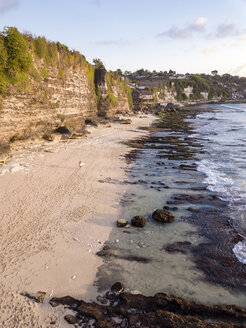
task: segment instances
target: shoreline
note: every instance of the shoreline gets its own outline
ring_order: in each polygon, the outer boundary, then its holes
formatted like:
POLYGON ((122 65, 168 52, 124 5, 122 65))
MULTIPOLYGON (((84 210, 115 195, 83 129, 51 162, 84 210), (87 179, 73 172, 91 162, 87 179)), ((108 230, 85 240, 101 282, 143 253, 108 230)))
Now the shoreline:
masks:
POLYGON ((130 150, 122 141, 148 134, 148 131, 138 130, 138 126, 149 126, 154 119, 153 115, 144 118, 132 117, 132 124, 128 125, 116 123, 110 123, 111 127, 105 127, 91 128, 91 133, 86 139, 78 140, 59 149, 41 153, 41 156, 31 156, 26 160, 24 151, 23 161, 27 163, 28 174, 22 171, 10 173, 0 176, 2 187, 0 192, 1 206, 2 227, 1 232, 1 270, 3 278, 1 283, 2 297, 0 310, 2 323, 8 328, 15 327, 17 322, 20 327, 48 327, 49 316, 55 316, 58 323, 60 320, 45 303, 40 308, 19 294, 24 291, 32 293, 40 290, 45 292, 51 297, 67 294, 89 300, 96 296, 96 289, 93 285, 97 270, 103 261, 95 254, 107 240, 119 212, 119 202, 125 192, 125 186, 112 184, 106 185, 97 181, 109 178, 122 180, 126 176, 123 155, 130 150), (79 169, 78 163, 80 159, 85 165, 79 169))
MULTIPOLYGON (((194 159, 193 155, 203 149, 197 139, 189 140, 185 135, 190 135, 189 123, 176 125, 184 120, 176 113, 166 116, 167 120, 163 126, 156 124, 164 134, 151 135, 146 137, 129 140, 128 144, 134 148, 128 155, 129 160, 133 159, 134 163, 130 168, 128 178, 129 189, 123 200, 130 208, 122 212, 121 217, 128 220, 134 215, 144 215, 147 220, 145 229, 138 229, 131 226, 126 229, 120 229, 115 227, 101 254, 105 260, 104 265, 100 268, 97 282, 99 289, 99 294, 96 303, 86 303, 81 298, 73 299, 65 297, 50 299, 50 305, 55 308, 59 303, 73 310, 71 314, 67 313, 64 319, 85 327, 90 327, 90 320, 97 327, 135 327, 138 321, 144 327, 170 326, 174 328, 181 327, 244 327, 245 317, 229 318, 223 309, 230 309, 231 313, 237 308, 241 313, 245 313, 243 298, 238 293, 229 297, 230 284, 236 288, 238 281, 228 280, 227 272, 228 263, 235 265, 235 260, 230 251, 230 246, 236 236, 228 226, 228 218, 223 218, 226 204, 218 199, 215 194, 204 189, 203 177, 196 178, 192 181, 187 177, 195 174, 196 169, 192 163, 194 159), (162 226, 155 223, 151 218, 151 211, 163 206, 172 212, 175 204, 175 222, 162 226), (196 265, 199 270, 199 276, 186 276, 187 265, 192 257, 192 266, 196 265), (125 290, 112 295, 115 285, 125 286, 125 290), (169 171, 160 170, 161 174, 157 174, 158 166, 171 166, 169 171), (177 189, 167 178, 170 173, 176 184, 181 184, 177 189), (166 129, 177 132, 175 136, 165 135, 166 129), (174 283, 175 290, 169 290, 167 281, 174 283), (154 152, 161 157, 156 166, 154 152), (161 193, 165 186, 169 186, 171 194, 166 190, 161 193), (170 262, 171 256, 175 256, 174 262, 170 262), (217 247, 222 248, 223 252, 218 252, 217 247), (196 291, 202 296, 197 299, 196 291), (154 200, 160 195, 160 202, 154 200), (204 316, 207 308, 210 314, 204 316), (190 313, 183 309, 188 306, 190 313), (205 214, 207 222, 202 222, 205 214), (158 262, 163 263, 163 267, 158 266, 158 262), (186 284, 191 278, 191 286, 186 284), (144 157, 144 152, 150 156, 148 161, 148 156, 144 157), (229 241, 227 248, 224 240, 229 241), (167 307, 170 299, 172 306, 167 307), (215 271, 218 275, 212 279, 215 271), (136 153, 140 155, 135 161, 136 153), (120 243, 115 244, 116 238, 120 243), (181 290, 186 294, 180 295, 181 290), (221 313, 216 312, 223 308, 221 313), (137 199, 143 199, 138 203, 137 199), (201 317, 197 311, 201 311, 201 317), (213 323, 209 323, 210 317, 213 323), (183 307, 181 312, 179 306, 183 307), (173 162, 168 165, 168 161, 173 162), (183 278, 177 276, 181 274, 183 278)), ((120 181, 106 181, 107 184, 119 184, 120 181)))

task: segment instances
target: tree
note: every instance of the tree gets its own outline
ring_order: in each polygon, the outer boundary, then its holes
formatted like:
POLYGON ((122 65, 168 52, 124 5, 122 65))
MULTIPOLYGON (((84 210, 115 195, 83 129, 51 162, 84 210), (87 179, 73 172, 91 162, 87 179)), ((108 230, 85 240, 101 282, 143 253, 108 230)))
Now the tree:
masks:
POLYGON ((28 43, 27 41, 19 31, 14 27, 7 27, 9 28, 5 28, 3 33, 4 39, 4 44, 7 51, 7 68, 10 74, 11 73, 16 73, 20 71, 25 72, 27 72, 32 65, 32 58, 28 48, 28 43))
POLYGON ((0 36, 0 73, 4 71, 6 67, 7 61, 7 53, 6 49, 4 45, 4 38, 1 34, 0 36))
POLYGON ((102 68, 100 69, 104 68, 105 68, 105 67, 102 61, 100 60, 102 59, 96 58, 94 59, 93 60, 93 61, 95 68, 102 68))
POLYGON ((123 76, 123 73, 121 69, 117 69, 116 73, 117 72, 120 76, 123 76))

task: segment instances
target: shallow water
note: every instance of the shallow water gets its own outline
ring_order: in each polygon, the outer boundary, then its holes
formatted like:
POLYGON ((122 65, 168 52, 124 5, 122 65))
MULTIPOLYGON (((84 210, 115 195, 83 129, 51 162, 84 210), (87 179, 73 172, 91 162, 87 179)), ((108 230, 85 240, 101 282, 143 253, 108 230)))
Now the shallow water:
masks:
MULTIPOLYGON (((169 245, 179 242, 188 242, 191 247, 199 249, 199 245, 206 243, 207 239, 196 226, 186 219, 192 215, 188 208, 198 209, 202 208, 209 211, 217 211, 217 205, 210 201, 203 201, 201 206, 199 201, 194 201, 168 205, 175 216, 175 223, 163 225, 158 224, 151 219, 151 213, 156 209, 167 205, 167 201, 173 201, 177 195, 199 195, 207 199, 217 195, 229 202, 230 215, 235 218, 232 212, 235 208, 224 188, 233 185, 232 181, 241 175, 235 169, 229 157, 225 157, 224 153, 218 153, 222 149, 221 145, 215 147, 220 141, 220 134, 225 133, 224 145, 226 150, 227 145, 233 143, 239 147, 243 140, 236 142, 236 138, 229 138, 227 131, 231 128, 233 137, 237 133, 236 129, 240 127, 234 119, 232 126, 221 127, 224 120, 230 120, 230 114, 223 115, 220 111, 234 111, 234 109, 217 106, 213 106, 213 112, 204 107, 196 114, 192 113, 184 118, 184 124, 176 124, 175 117, 171 117, 169 122, 165 122, 161 129, 151 133, 151 139, 145 140, 144 145, 129 171, 129 182, 126 186, 125 195, 121 202, 121 217, 129 220, 136 215, 144 215, 147 219, 147 223, 144 229, 132 228, 128 229, 114 229, 108 243, 114 245, 117 249, 115 257, 106 258, 97 275, 97 284, 100 292, 104 291, 116 281, 122 281, 129 290, 137 290, 146 295, 152 295, 158 292, 164 292, 205 303, 230 303, 245 305, 246 301, 246 295, 237 288, 225 288, 219 284, 210 283, 205 274, 196 264, 193 255, 185 245, 175 252, 170 253, 164 249, 169 245), (216 171, 213 167, 219 163, 222 166, 216 171), (225 176, 226 172, 230 172, 231 176, 225 176), (218 130, 218 121, 222 130, 218 130), (221 174, 221 167, 225 170, 221 174), (174 212, 173 207, 178 207, 174 212)), ((238 153, 233 149, 238 167, 242 170, 242 148, 238 153)), ((244 227, 244 218, 240 221, 244 213, 243 208, 237 225, 242 233, 244 227)), ((235 186, 235 198, 238 199, 235 186)), ((243 124, 241 119, 241 129, 243 124)))

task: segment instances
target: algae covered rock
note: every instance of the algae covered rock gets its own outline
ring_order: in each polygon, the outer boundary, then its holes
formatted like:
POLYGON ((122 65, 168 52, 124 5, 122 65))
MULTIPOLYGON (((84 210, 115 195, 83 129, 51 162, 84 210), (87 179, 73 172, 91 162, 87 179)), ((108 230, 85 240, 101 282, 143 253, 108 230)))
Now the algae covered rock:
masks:
POLYGON ((152 218, 156 221, 162 223, 170 223, 174 221, 174 217, 172 213, 166 210, 162 209, 157 209, 154 213, 153 211, 152 218))
POLYGON ((142 216, 136 216, 132 218, 131 223, 132 225, 136 227, 140 227, 142 228, 144 227, 146 223, 146 219, 142 216))

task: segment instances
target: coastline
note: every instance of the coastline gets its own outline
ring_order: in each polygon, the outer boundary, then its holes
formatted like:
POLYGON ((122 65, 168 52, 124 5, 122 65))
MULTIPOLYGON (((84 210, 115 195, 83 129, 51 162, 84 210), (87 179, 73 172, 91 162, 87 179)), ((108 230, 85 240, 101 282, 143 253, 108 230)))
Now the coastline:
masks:
MULTIPOLYGON (((208 190, 204 184, 204 176, 196 170, 196 155, 204 152, 198 136, 191 136, 192 130, 189 122, 185 118, 191 112, 167 114, 162 122, 158 121, 148 130, 154 132, 147 136, 132 139, 127 142, 133 149, 126 157, 134 160, 128 171, 127 190, 121 202, 122 206, 120 218, 129 220, 135 215, 144 215, 147 225, 142 229, 131 226, 126 229, 114 228, 107 242, 98 256, 103 256, 104 264, 99 268, 96 281, 99 293, 96 303, 87 303, 80 298, 74 299, 69 297, 53 298, 49 302, 53 308, 60 304, 72 310, 71 315, 67 312, 64 319, 85 327, 90 327, 90 321, 97 327, 129 327, 138 325, 145 327, 169 326, 173 328, 182 327, 244 327, 245 319, 245 309, 240 307, 245 305, 245 295, 242 290, 244 281, 240 274, 244 270, 242 264, 238 263, 231 249, 239 235, 228 223, 230 219, 227 215, 227 204, 218 198, 216 194, 208 190), (163 207, 175 215, 175 222, 163 226, 153 221, 152 210, 163 207), (115 285, 120 285, 121 292, 111 295, 115 285), (242 317, 233 318, 234 309, 242 314, 242 317), (230 314, 225 314, 224 309, 230 309, 230 314), (189 309, 189 314, 185 309, 186 305, 189 309), (171 302, 171 308, 167 305, 171 302), (197 311, 201 311, 201 317, 197 311)), ((120 182, 104 180, 109 185, 120 182)), ((194 111, 190 118, 195 117, 198 111, 194 111)))
POLYGON ((31 293, 40 290, 46 292, 48 296, 61 296, 65 294, 90 300, 96 296, 96 289, 93 285, 98 267, 103 263, 95 254, 107 240, 119 213, 119 202, 125 192, 125 186, 117 184, 104 184, 97 181, 108 178, 120 180, 126 178, 124 156, 129 148, 121 143, 132 138, 146 135, 149 131, 139 130, 139 126, 149 126, 154 119, 153 115, 144 118, 132 117, 132 124, 128 125, 116 123, 110 123, 111 127, 102 126, 90 129, 91 134, 85 139, 75 141, 62 147, 57 152, 55 144, 53 150, 42 152, 41 156, 30 156, 26 160, 24 151, 23 161, 27 163, 28 173, 21 171, 6 174, 0 177, 2 187, 0 192, 2 225, 1 234, 1 271, 3 279, 1 283, 2 292, 0 309, 2 325, 8 327, 48 327, 53 318, 61 327, 66 326, 58 311, 54 312, 46 303, 40 306, 21 296, 20 292, 26 291, 31 293), (78 164, 80 160, 85 164, 80 169, 78 164))

